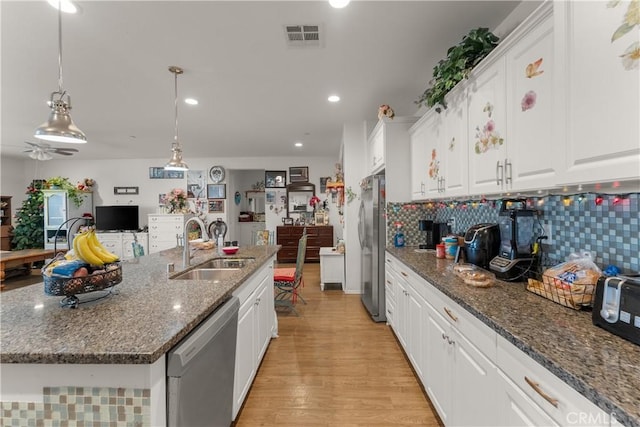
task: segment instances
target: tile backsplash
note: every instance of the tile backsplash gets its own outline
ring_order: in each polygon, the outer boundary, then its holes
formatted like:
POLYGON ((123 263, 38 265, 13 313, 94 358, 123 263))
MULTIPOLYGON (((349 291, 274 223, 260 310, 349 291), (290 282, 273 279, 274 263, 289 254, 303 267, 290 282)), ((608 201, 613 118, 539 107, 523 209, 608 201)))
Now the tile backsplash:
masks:
MULTIPOLYGON (((540 211, 540 221, 546 233, 552 240, 550 244, 543 244, 543 252, 545 256, 545 264, 556 264, 563 261, 572 252, 589 251, 596 254, 596 262, 602 269, 611 263, 627 273, 640 271, 640 236, 639 193, 633 193, 618 199, 612 195, 602 195, 602 204, 596 204, 596 194, 585 194, 580 202, 577 195, 569 197, 570 203, 565 207, 565 196, 547 196, 543 198, 530 200, 533 208, 540 211)), ((418 228, 418 220, 425 219, 446 223, 452 219, 452 232, 461 235, 472 225, 485 222, 498 222, 501 201, 483 203, 460 202, 456 203, 388 203, 387 208, 387 245, 393 245, 394 223, 398 221, 402 223, 407 246, 415 246, 424 242, 425 236, 418 228)))

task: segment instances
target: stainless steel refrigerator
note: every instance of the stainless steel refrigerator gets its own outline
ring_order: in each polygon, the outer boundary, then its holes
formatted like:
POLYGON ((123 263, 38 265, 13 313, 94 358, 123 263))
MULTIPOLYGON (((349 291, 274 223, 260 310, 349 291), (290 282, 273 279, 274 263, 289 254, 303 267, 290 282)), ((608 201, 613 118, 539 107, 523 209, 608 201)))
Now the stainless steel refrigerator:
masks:
POLYGON ((361 248, 361 276, 363 292, 361 298, 362 302, 374 321, 379 322, 386 321, 385 308, 384 264, 386 240, 385 203, 385 175, 373 175, 364 179, 364 184, 362 190, 359 214, 358 231, 361 248))

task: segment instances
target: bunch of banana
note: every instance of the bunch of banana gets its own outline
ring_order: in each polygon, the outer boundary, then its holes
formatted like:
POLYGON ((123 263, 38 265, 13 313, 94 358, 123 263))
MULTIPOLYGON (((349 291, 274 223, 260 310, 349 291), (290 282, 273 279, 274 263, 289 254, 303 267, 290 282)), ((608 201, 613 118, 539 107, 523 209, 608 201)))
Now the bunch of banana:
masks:
POLYGON ((89 230, 76 235, 73 241, 73 248, 75 253, 78 258, 94 266, 102 266, 105 264, 116 262, 119 258, 114 254, 107 250, 99 241, 93 230, 89 230))

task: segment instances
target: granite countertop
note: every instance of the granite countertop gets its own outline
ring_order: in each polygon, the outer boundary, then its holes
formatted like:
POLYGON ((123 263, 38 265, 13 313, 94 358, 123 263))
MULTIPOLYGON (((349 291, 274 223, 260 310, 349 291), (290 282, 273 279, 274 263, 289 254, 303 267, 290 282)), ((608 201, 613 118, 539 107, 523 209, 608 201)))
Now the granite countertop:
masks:
POLYGON ((619 422, 627 426, 640 427, 640 347, 593 325, 590 311, 578 311, 562 306, 526 290, 526 284, 497 281, 494 287, 486 288, 477 288, 467 285, 450 272, 452 261, 435 258, 434 253, 421 253, 412 248, 399 248, 387 247, 387 251, 403 262, 416 273, 429 282, 503 337, 515 345, 607 413, 614 413, 619 422))
MULTIPOLYGON (((210 281, 168 279, 167 264, 174 263, 176 273, 182 270, 182 247, 122 262, 123 281, 112 289, 118 293, 98 301, 80 304, 77 309, 63 308, 59 304, 63 297, 45 295, 43 284, 36 284, 2 293, 0 297, 0 363, 98 364, 151 364, 167 352, 219 306, 230 297, 233 291, 277 253, 279 245, 241 247, 238 253, 227 258, 254 257, 256 262, 249 263, 234 276, 215 284, 210 281)), ((196 250, 190 266, 194 266, 212 258, 223 257, 213 250, 196 250)), ((77 295, 82 300, 97 293, 77 295)))

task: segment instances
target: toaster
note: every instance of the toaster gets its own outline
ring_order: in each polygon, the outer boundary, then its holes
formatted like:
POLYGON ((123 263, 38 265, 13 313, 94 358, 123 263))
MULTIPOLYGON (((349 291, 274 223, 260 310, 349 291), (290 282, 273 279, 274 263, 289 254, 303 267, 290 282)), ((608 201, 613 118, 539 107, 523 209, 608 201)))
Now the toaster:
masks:
POLYGON ((596 286, 592 316, 593 324, 634 343, 640 346, 640 274, 636 275, 622 275, 614 277, 600 277, 596 286))

